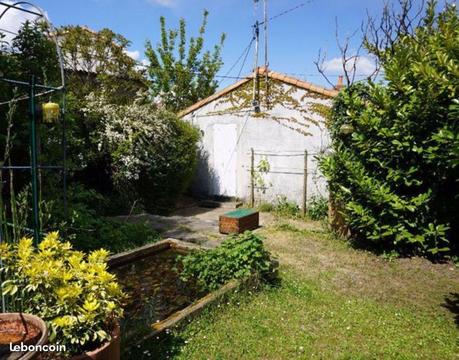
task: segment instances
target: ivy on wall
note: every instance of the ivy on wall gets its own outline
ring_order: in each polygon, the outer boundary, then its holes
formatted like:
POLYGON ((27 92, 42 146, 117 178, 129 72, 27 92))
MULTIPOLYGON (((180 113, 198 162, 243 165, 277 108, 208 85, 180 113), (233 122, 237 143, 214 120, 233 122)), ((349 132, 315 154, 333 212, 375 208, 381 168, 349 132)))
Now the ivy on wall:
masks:
POLYGON ((305 136, 313 136, 309 129, 311 125, 325 128, 330 114, 330 107, 324 104, 312 101, 316 99, 323 100, 328 100, 329 98, 323 95, 283 83, 281 81, 269 78, 267 84, 265 78, 259 78, 259 86, 260 112, 254 112, 253 111, 253 81, 247 82, 225 96, 222 97, 216 101, 215 108, 225 108, 222 110, 218 110, 208 113, 208 115, 220 115, 229 114, 240 117, 245 116, 248 112, 252 112, 251 116, 255 118, 273 120, 284 126, 305 136), (297 94, 300 90, 303 93, 300 98, 297 94), (279 110, 280 106, 283 109, 282 114, 279 110), (294 111, 295 115, 288 115, 294 111))

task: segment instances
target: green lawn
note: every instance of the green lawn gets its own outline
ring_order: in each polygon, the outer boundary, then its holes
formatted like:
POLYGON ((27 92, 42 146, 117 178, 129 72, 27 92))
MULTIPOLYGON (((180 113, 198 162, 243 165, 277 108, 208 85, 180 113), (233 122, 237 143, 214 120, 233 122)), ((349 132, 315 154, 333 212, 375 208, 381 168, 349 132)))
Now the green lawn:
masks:
POLYGON ((316 223, 281 220, 260 231, 266 238, 266 245, 280 260, 281 284, 275 288, 266 288, 256 292, 246 289, 230 295, 227 299, 209 308, 190 323, 160 338, 150 341, 132 354, 131 358, 219 359, 459 359, 458 342, 458 317, 459 271, 451 264, 433 264, 423 259, 398 259, 390 262, 366 252, 352 249, 343 242, 332 238, 316 223))

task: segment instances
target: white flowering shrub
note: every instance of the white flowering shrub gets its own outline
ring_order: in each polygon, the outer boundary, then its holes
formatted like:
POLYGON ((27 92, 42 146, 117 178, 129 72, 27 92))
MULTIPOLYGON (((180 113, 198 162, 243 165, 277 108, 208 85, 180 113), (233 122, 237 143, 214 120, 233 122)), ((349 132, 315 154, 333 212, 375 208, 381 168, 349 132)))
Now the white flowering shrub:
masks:
POLYGON ((192 176, 196 162, 197 142, 199 138, 198 131, 178 118, 174 114, 158 109, 150 102, 143 93, 139 93, 135 101, 127 105, 111 104, 105 95, 97 96, 91 93, 86 99, 86 105, 83 110, 86 116, 100 121, 92 140, 96 142, 99 151, 107 154, 111 162, 112 180, 115 187, 123 191, 127 189, 135 191, 136 195, 143 200, 143 204, 147 210, 156 211, 166 211, 186 188, 192 176))

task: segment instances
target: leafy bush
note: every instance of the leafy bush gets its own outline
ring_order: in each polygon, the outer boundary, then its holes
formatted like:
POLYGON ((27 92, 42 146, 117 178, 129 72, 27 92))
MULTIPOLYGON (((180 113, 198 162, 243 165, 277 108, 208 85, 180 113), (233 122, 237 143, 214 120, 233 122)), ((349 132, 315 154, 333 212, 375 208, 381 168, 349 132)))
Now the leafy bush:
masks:
POLYGON ((313 220, 321 220, 328 217, 328 202, 327 198, 321 197, 311 197, 311 198, 308 205, 307 213, 309 218, 313 220))
POLYGON ((281 216, 290 217, 299 217, 300 215, 300 210, 299 206, 295 203, 288 200, 286 196, 277 196, 277 201, 274 205, 274 212, 279 215, 281 216))
POLYGON ((382 84, 364 83, 356 84, 341 92, 334 105, 331 127, 333 153, 322 160, 321 167, 329 182, 330 190, 337 202, 341 203, 353 238, 360 244, 370 244, 382 250, 395 250, 402 254, 417 254, 436 256, 458 250, 459 218, 459 94, 459 19, 455 6, 448 6, 439 14, 435 14, 435 3, 430 1, 423 24, 411 34, 402 36, 384 54, 383 65, 386 82, 382 84), (345 124, 354 127, 352 135, 340 134, 340 127, 345 124))
POLYGON ((97 215, 95 211, 88 208, 81 204, 71 205, 68 219, 62 216, 50 216, 53 220, 53 224, 49 224, 51 228, 58 229, 67 235, 73 246, 77 249, 86 252, 104 248, 113 253, 117 253, 138 247, 148 243, 154 242, 160 240, 160 235, 147 224, 142 223, 136 224, 123 222, 102 217, 97 215))
POLYGON ((99 217, 93 211, 84 209, 78 210, 74 209, 71 213, 68 221, 63 227, 70 238, 73 245, 78 249, 86 252, 102 248, 106 249, 113 253, 117 253, 131 249, 160 240, 160 234, 153 230, 148 224, 144 223, 134 224, 99 217))
POLYGON ((209 250, 199 250, 178 259, 184 267, 179 276, 184 281, 195 280, 202 289, 211 291, 215 290, 228 281, 232 279, 243 279, 252 275, 256 275, 266 279, 275 272, 270 256, 269 252, 264 248, 262 239, 251 232, 248 231, 240 235, 230 235, 219 247, 209 250))
POLYGON ((271 212, 274 210, 274 206, 271 203, 265 202, 261 203, 257 206, 258 211, 263 212, 271 212))
POLYGON ((195 169, 197 158, 197 144, 200 132, 171 113, 157 109, 149 100, 146 94, 139 93, 135 101, 127 105, 112 104, 108 98, 103 95, 90 94, 86 99, 87 103, 84 110, 87 117, 99 122, 99 129, 94 132, 92 141, 98 146, 99 150, 108 160, 110 176, 115 187, 120 193, 132 192, 136 199, 140 199, 147 210, 153 212, 166 212, 174 205, 175 201, 188 187, 195 169))
POLYGON ((53 231, 58 230, 61 234, 65 234, 66 238, 70 241, 75 249, 86 252, 103 248, 113 253, 117 253, 144 245, 148 243, 154 242, 160 239, 159 233, 154 230, 146 223, 128 223, 121 220, 116 220, 101 216, 100 214, 106 211, 107 202, 105 198, 94 190, 87 190, 80 186, 75 187, 71 187, 68 196, 68 214, 67 218, 62 203, 57 201, 43 202, 42 207, 44 227, 45 231, 53 231))
POLYGON ((121 302, 124 296, 113 275, 106 270, 108 252, 104 250, 94 251, 86 257, 83 253, 73 250, 70 243, 60 241, 58 232, 47 234, 37 250, 32 246, 32 239, 24 238, 12 246, 5 243, 0 244, 1 257, 3 261, 0 271, 3 279, 2 290, 11 306, 10 311, 21 311, 37 315, 47 322, 50 333, 49 342, 56 344, 65 345, 69 354, 77 354, 94 348, 111 339, 111 333, 115 323, 122 315, 121 302))

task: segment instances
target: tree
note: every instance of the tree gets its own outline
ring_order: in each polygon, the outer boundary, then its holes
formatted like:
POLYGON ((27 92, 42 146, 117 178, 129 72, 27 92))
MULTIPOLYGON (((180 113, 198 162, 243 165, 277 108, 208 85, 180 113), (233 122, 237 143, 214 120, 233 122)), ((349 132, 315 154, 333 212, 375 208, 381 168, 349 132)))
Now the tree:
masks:
MULTIPOLYGON (((367 79, 374 81, 380 74, 381 66, 385 59, 386 53, 390 53, 399 39, 407 35, 413 34, 414 30, 421 25, 424 19, 422 15, 425 7, 425 0, 395 0, 392 2, 385 2, 381 16, 376 18, 368 14, 366 21, 362 21, 360 28, 355 30, 352 34, 341 39, 338 29, 338 20, 336 17, 336 25, 335 36, 340 55, 343 75, 347 86, 352 85, 356 80, 358 62, 362 56, 362 52, 366 51, 374 65, 374 71, 367 75, 367 79), (357 46, 353 46, 351 42, 359 33, 361 30, 362 40, 357 46)), ((318 71, 333 88, 335 85, 326 74, 326 54, 319 50, 318 58, 314 62, 318 71)))
POLYGON ((135 100, 138 91, 147 89, 145 76, 138 70, 136 61, 127 54, 127 48, 130 43, 125 37, 105 28, 97 32, 81 26, 63 26, 57 30, 63 55, 66 72, 67 94, 68 156, 71 173, 79 181, 104 193, 110 193, 113 189, 111 178, 109 159, 98 150, 97 134, 102 131, 100 119, 86 116, 82 110, 87 106, 87 95, 103 96, 113 104, 128 104, 135 100))
MULTIPOLYGON (((354 84, 341 93, 335 101, 330 129, 331 133, 333 153, 321 160, 321 167, 328 180, 331 193, 341 204, 353 238, 357 243, 374 246, 380 250, 394 250, 403 254, 418 254, 434 257, 458 252, 459 196, 459 41, 459 18, 455 5, 449 4, 440 13, 436 13, 436 1, 429 1, 420 25, 408 31, 404 30, 377 48, 369 47, 381 61, 385 81, 380 84, 367 81, 354 84), (342 125, 353 128, 352 134, 342 134, 342 125)), ((395 22, 395 29, 400 25, 395 22)))
POLYGON ((197 38, 191 37, 187 51, 186 25, 185 20, 182 18, 178 29, 167 30, 165 18, 160 17, 161 41, 154 49, 150 41, 147 41, 145 53, 149 61, 148 71, 151 81, 150 89, 153 96, 158 98, 161 103, 166 109, 177 112, 214 93, 218 86, 215 76, 222 66, 221 51, 225 38, 225 34, 221 35, 220 42, 214 46, 213 51, 203 51, 204 45, 204 37, 207 24, 208 12, 204 10, 202 24, 197 38))
POLYGON ((82 100, 90 93, 103 89, 109 91, 112 101, 125 103, 133 100, 138 89, 146 89, 146 80, 143 74, 138 70, 136 61, 127 54, 127 48, 130 43, 125 37, 106 28, 97 32, 81 26, 64 26, 58 29, 58 34, 62 50, 68 85, 68 91, 78 98, 82 100))
MULTIPOLYGON (((36 83, 60 86, 57 55, 55 45, 47 35, 48 29, 44 23, 34 23, 26 21, 13 39, 8 43, 4 42, 0 47, 0 61, 2 65, 1 71, 6 78, 29 82, 33 74, 36 78, 36 83)), ((0 87, 0 111, 0 148, 2 152, 6 147, 10 149, 8 158, 4 160, 16 164, 27 164, 30 160, 29 142, 30 132, 28 118, 27 88, 20 86, 15 86, 1 82, 0 87), (15 103, 13 108, 12 103, 5 103, 13 99, 23 99, 15 103)), ((39 97, 37 101, 48 100, 48 96, 39 97)), ((5 154, 0 154, 2 161, 5 154)))

